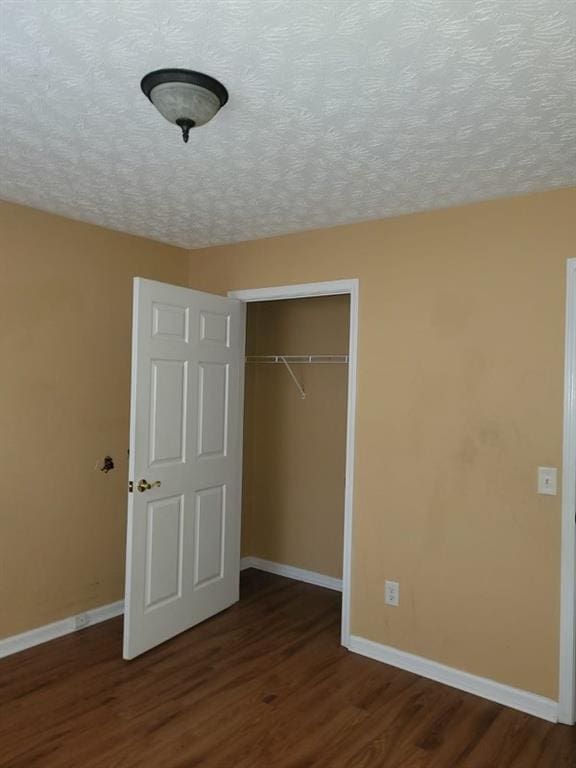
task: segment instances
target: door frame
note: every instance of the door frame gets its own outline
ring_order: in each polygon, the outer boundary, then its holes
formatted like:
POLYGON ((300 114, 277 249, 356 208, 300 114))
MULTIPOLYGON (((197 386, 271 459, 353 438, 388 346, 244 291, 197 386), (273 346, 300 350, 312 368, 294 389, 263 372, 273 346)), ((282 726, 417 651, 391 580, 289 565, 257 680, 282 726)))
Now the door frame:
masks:
POLYGON ((347 409, 344 522, 343 545, 341 644, 348 648, 350 644, 350 623, 352 540, 354 504, 355 434, 357 394, 357 357, 358 337, 359 279, 347 279, 334 281, 288 285, 242 290, 229 291, 226 296, 248 303, 255 302, 317 297, 347 294, 350 298, 349 355, 347 409))
POLYGON ((571 258, 567 260, 566 275, 565 355, 562 487, 561 592, 559 682, 559 722, 574 726, 576 719, 576 258, 571 258))

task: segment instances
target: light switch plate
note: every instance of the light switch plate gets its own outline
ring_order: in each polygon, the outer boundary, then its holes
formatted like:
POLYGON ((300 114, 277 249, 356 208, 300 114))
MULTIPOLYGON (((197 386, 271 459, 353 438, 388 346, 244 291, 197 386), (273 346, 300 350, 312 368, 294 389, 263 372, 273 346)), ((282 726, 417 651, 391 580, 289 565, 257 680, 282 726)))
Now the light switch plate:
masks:
POLYGON ((552 467, 538 467, 538 493, 545 495, 556 495, 557 491, 557 469, 552 467))

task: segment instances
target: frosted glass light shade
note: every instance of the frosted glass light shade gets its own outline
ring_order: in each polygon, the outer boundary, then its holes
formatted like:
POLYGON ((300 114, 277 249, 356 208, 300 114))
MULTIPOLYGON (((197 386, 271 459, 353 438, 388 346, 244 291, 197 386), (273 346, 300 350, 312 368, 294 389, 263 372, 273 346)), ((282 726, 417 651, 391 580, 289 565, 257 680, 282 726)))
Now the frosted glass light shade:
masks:
POLYGON ((173 124, 180 119, 188 119, 197 127, 203 125, 213 118, 221 106, 220 101, 217 96, 205 88, 191 84, 179 82, 161 84, 153 88, 150 95, 150 100, 162 115, 173 124))
POLYGON ((183 139, 187 143, 190 130, 208 122, 228 100, 228 92, 220 82, 205 74, 183 69, 162 69, 150 73, 141 80, 141 87, 143 92, 165 118, 170 122, 176 124, 182 129, 183 139))

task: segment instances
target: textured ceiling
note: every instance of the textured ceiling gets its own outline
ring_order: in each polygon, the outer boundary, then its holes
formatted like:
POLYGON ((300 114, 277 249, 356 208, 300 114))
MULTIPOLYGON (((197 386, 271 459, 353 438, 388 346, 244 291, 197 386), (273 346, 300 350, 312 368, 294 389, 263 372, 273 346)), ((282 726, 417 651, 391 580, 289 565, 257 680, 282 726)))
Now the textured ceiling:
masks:
POLYGON ((576 3, 572 0, 0 0, 0 197, 107 227, 189 247, 237 241, 574 184, 576 177, 576 3), (165 121, 140 92, 139 81, 146 72, 161 67, 184 67, 204 71, 220 79, 230 90, 230 101, 211 123, 192 132, 189 145, 183 145, 178 129, 165 121))

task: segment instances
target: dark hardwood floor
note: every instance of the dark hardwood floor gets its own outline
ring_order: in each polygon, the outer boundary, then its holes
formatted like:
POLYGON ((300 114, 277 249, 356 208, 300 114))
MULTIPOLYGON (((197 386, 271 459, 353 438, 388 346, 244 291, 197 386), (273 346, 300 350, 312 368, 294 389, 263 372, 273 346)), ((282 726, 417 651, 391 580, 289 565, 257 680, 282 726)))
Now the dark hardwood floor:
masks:
POLYGON ((326 590, 255 571, 243 573, 242 601, 230 610, 129 663, 121 661, 121 619, 115 619, 0 661, 0 765, 4 768, 23 768, 73 766, 80 768, 194 768, 452 768, 576 768, 576 728, 553 725, 344 651, 339 644, 340 595, 326 590))

